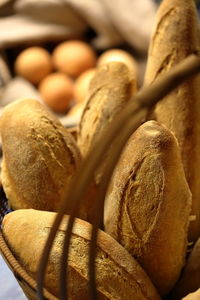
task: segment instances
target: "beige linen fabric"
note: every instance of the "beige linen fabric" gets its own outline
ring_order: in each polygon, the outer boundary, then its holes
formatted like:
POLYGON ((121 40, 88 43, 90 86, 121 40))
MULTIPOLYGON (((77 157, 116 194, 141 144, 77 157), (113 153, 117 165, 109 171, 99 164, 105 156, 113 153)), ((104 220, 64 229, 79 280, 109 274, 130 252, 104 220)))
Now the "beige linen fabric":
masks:
POLYGON ((93 41, 94 45, 98 48, 103 49, 116 46, 121 44, 127 42, 138 51, 143 53, 147 51, 148 44, 153 21, 156 9, 155 3, 151 0, 83 0, 4 0, 0 2, 0 48, 4 48, 23 43, 32 43, 40 41, 62 40, 73 37, 80 37, 85 33, 88 28, 92 28, 96 34, 96 36, 93 41))

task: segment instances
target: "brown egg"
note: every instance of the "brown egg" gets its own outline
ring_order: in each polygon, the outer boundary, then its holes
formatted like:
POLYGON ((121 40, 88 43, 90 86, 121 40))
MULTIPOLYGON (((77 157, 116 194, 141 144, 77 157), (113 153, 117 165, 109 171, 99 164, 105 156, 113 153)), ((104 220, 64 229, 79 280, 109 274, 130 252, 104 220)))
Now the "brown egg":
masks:
POLYGON ((60 73, 52 73, 46 77, 42 80, 39 86, 39 91, 44 102, 54 111, 59 113, 63 113, 66 112, 73 97, 73 82, 67 75, 60 73))
POLYGON ((68 116, 76 118, 78 120, 80 120, 81 116, 85 106, 85 103, 84 102, 80 102, 78 103, 73 106, 72 107, 69 111, 67 115, 68 116))
POLYGON ((97 61, 97 66, 99 66, 103 64, 105 64, 111 61, 119 61, 125 63, 129 68, 132 73, 137 77, 138 75, 138 67, 137 63, 135 59, 132 55, 125 51, 120 49, 111 49, 102 53, 99 57, 97 61))
POLYGON ((73 77, 77 77, 78 76, 87 69, 92 68, 96 65, 96 55, 94 51, 90 45, 84 42, 77 40, 70 40, 72 41, 67 41, 60 44, 54 49, 52 57, 53 57, 53 63, 56 69, 69 75, 73 77))
POLYGON ((86 98, 88 91, 90 82, 95 73, 96 69, 94 68, 90 69, 89 69, 84 72, 76 79, 74 87, 74 97, 76 102, 83 102, 86 98))
POLYGON ((14 67, 15 69, 16 74, 17 74, 25 78, 34 84, 35 84, 39 83, 42 79, 50 73, 52 69, 52 66, 51 57, 47 50, 43 48, 39 47, 29 47, 20 53, 16 59, 14 67))

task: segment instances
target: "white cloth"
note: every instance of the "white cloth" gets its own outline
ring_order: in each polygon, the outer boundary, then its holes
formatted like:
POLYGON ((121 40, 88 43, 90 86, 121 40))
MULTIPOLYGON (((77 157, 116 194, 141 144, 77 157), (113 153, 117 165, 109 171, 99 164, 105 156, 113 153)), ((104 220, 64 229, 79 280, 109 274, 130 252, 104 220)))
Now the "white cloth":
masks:
POLYGON ((27 300, 27 299, 19 285, 12 272, 8 267, 3 259, 0 254, 0 300, 27 300))
POLYGON ((0 2, 0 15, 4 17, 0 19, 0 48, 4 48, 26 42, 32 42, 56 40, 74 37, 79 37, 84 34, 89 27, 93 29, 96 34, 94 41, 95 46, 102 49, 119 45, 126 41, 128 43, 139 52, 146 52, 150 38, 150 34, 156 10, 156 4, 151 0, 83 0, 5 0, 0 2))

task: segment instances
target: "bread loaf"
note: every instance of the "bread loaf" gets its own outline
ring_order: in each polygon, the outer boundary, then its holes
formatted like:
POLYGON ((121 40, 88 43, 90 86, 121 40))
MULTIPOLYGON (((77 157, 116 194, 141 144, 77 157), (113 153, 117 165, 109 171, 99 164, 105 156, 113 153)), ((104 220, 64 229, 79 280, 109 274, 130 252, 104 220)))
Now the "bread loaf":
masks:
POLYGON ((131 95, 136 92, 136 79, 132 77, 132 74, 124 63, 118 62, 110 62, 110 63, 100 66, 95 73, 94 77, 91 80, 88 95, 79 126, 77 140, 83 157, 85 157, 89 151, 93 147, 106 126, 110 123, 117 114, 119 114, 126 104, 130 99, 131 95))
POLYGON ((176 300, 180 299, 190 293, 196 291, 199 287, 200 289, 200 237, 196 242, 189 256, 183 271, 180 278, 172 292, 172 296, 171 298, 172 300, 176 300))
MULTIPOLYGON (((88 94, 78 129, 77 138, 77 142, 83 157, 86 157, 89 152, 95 145, 101 135, 102 135, 116 115, 120 113, 136 91, 136 78, 133 77, 133 74, 124 63, 118 62, 110 62, 110 63, 100 66, 95 73, 94 77, 91 79, 88 94)), ((95 172, 94 177, 86 196, 82 204, 81 213, 87 221, 92 222, 94 214, 95 199, 99 185, 104 174, 106 163, 109 159, 109 155, 105 155, 100 167, 95 172)))
POLYGON ((77 146, 73 138, 55 117, 42 104, 35 100, 31 99, 23 99, 14 102, 6 107, 0 119, 0 132, 2 140, 3 153, 2 172, 1 176, 2 184, 11 207, 14 209, 25 208, 32 208, 44 210, 57 211, 66 194, 69 184, 79 165, 81 157, 77 146))
MULTIPOLYGON (((165 125, 174 133, 177 138, 181 150, 181 154, 187 181, 191 190, 193 199, 192 202, 192 210, 191 214, 196 216, 196 220, 190 223, 189 236, 190 241, 195 241, 200 235, 200 154, 199 156, 200 148, 200 96, 200 77, 199 75, 187 81, 167 96, 155 106, 151 116, 152 118, 165 125)), ((183 0, 163 0, 158 11, 155 26, 150 45, 145 80, 146 85, 150 84, 190 54, 199 53, 199 33, 198 29, 199 25, 195 8, 195 4, 193 0, 181 1, 183 0)))
POLYGON ((105 204, 104 219, 105 231, 125 247, 137 260, 148 274, 161 295, 166 295, 171 289, 177 280, 185 261, 187 241, 187 233, 189 221, 189 215, 191 208, 191 194, 186 181, 181 161, 180 152, 174 135, 165 127, 154 121, 149 121, 140 126, 130 138, 122 154, 113 174, 106 197, 105 204))
MULTIPOLYGON (((128 252, 111 237, 102 231, 99 231, 97 246, 96 268, 97 272, 97 289, 100 300, 144 300, 158 300, 160 298, 148 277, 136 261, 132 258, 128 252)), ((10 248, 21 264, 23 265, 27 272, 35 278, 37 271, 39 260, 45 243, 51 228, 56 213, 39 211, 31 210, 18 210, 11 213, 4 217, 3 226, 3 234, 10 248)), ((91 224, 76 218, 73 230, 69 255, 68 286, 69 299, 89 300, 88 289, 88 252, 90 243, 91 229, 91 224)), ((45 286, 55 297, 59 295, 58 285, 60 260, 63 239, 69 217, 65 216, 58 231, 50 256, 45 279, 45 286)))

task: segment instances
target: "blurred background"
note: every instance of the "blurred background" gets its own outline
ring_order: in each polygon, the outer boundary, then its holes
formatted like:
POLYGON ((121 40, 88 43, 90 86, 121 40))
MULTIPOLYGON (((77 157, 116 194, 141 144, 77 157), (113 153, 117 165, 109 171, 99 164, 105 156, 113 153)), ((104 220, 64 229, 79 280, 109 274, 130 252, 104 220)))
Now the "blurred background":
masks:
MULTIPOLYGON (((150 38, 158 5, 160 0, 90 0, 86 1, 75 0, 0 0, 0 113, 4 106, 18 98, 26 97, 38 99, 50 108, 60 119, 63 124, 68 127, 77 125, 83 108, 89 83, 97 66, 110 59, 121 59, 126 62, 137 78, 138 88, 142 87, 150 38), (109 54, 108 50, 119 50, 109 54), (58 85, 58 91, 55 90, 58 85)), ((13 275, 0 256, 0 300, 22 300, 26 299, 13 275)), ((197 7, 200 10, 200 1, 196 1, 197 7)))
MULTIPOLYGON (((28 97, 35 98, 47 105, 60 119, 65 126, 74 126, 79 122, 89 84, 96 67, 110 60, 121 60, 127 63, 137 79, 138 89, 142 86, 146 64, 149 42, 159 1, 160 0, 90 0, 86 1, 78 0, 0 0, 0 114, 3 107, 17 98, 28 97)), ((200 5, 200 1, 196 1, 198 8, 200 5)))

